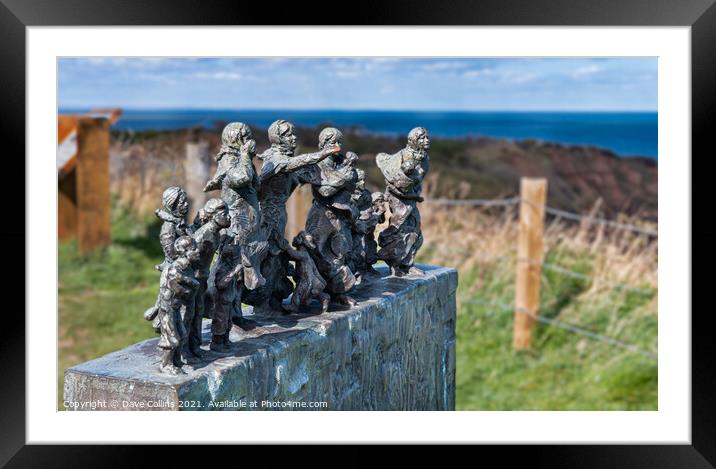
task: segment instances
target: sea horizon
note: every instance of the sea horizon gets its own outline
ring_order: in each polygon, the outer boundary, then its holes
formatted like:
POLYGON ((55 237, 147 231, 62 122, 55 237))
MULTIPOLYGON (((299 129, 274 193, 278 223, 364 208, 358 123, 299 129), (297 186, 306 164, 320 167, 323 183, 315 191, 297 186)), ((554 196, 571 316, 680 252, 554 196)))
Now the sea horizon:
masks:
MULTIPOLYGON (((474 111, 466 110, 353 110, 331 109, 247 109, 167 108, 122 108, 123 114, 113 128, 123 130, 175 130, 194 127, 215 128, 220 122, 241 121, 258 128, 266 128, 276 119, 286 119, 301 127, 315 127, 321 125, 333 125, 337 127, 359 129, 366 132, 388 135, 403 135, 416 126, 425 126, 433 137, 450 138, 484 137, 514 140, 531 139, 567 145, 593 146, 603 148, 623 157, 642 156, 658 159, 658 111, 625 110, 621 111, 603 110, 586 111, 582 110, 557 111, 519 110, 474 111)), ((85 113, 89 108, 65 107, 60 109, 60 113, 85 113)))

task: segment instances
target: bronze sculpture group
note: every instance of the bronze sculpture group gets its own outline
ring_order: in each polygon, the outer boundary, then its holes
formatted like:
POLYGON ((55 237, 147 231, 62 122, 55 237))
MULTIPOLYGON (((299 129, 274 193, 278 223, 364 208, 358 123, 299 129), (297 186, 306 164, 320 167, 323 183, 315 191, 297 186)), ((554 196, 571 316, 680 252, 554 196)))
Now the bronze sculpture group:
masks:
POLYGON ((370 192, 365 187, 365 173, 355 166, 359 156, 342 148, 343 134, 336 128, 324 128, 319 135, 318 153, 295 155, 297 141, 294 125, 284 120, 277 120, 268 129, 270 148, 258 156, 250 128, 242 123, 231 123, 222 131, 222 146, 217 156, 217 172, 206 184, 204 192, 221 190, 221 198, 211 198, 199 211, 191 224, 186 220, 189 204, 186 192, 178 187, 170 187, 163 192, 163 207, 155 213, 163 221, 159 238, 166 258, 156 268, 161 272, 159 293, 156 303, 143 314, 161 335, 158 346, 162 350, 161 371, 172 374, 184 373, 182 366, 196 363, 201 355, 201 325, 203 317, 212 318, 210 350, 217 352, 229 352, 229 334, 233 325, 244 327, 248 324, 241 314, 241 303, 252 305, 256 311, 294 313, 317 300, 323 313, 332 303, 354 306, 351 290, 379 273, 372 267, 379 259, 385 261, 394 276, 423 274, 414 264, 415 256, 423 241, 418 208, 423 179, 429 168, 429 137, 426 129, 419 127, 409 132, 407 146, 395 154, 379 153, 375 159, 386 181, 386 192, 370 192), (284 237, 287 219, 286 202, 295 189, 304 183, 311 186, 313 198, 304 229, 290 243, 284 237), (390 207, 389 225, 375 240, 375 226, 385 221, 385 203, 390 207), (263 162, 260 172, 256 172, 253 161, 256 156, 263 162))

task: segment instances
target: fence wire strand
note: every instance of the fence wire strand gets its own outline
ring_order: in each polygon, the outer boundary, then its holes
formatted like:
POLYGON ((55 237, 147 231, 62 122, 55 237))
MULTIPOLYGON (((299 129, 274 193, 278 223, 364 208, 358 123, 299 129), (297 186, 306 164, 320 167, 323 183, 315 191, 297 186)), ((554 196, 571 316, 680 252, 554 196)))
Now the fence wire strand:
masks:
MULTIPOLYGON (((499 313, 515 312, 528 315, 536 321, 604 343, 622 348, 654 360, 658 360, 658 355, 652 351, 646 350, 636 345, 565 322, 533 313, 523 308, 516 308, 512 305, 503 302, 474 299, 462 300, 462 303, 486 306, 499 313)), ((617 222, 603 218, 577 214, 545 205, 545 212, 558 217, 576 221, 586 221, 592 223, 651 236, 658 237, 657 231, 630 224, 617 222)), ((546 262, 539 262, 528 259, 518 258, 519 262, 527 262, 538 265, 544 270, 552 271, 563 275, 596 283, 610 285, 614 288, 646 294, 654 293, 650 289, 634 287, 618 282, 573 271, 559 265, 546 262)), ((483 207, 500 206, 504 207, 515 205, 521 202, 532 203, 518 197, 501 199, 448 199, 444 198, 426 199, 425 202, 429 204, 453 206, 474 206, 483 207)), ((449 249, 448 252, 474 254, 468 250, 449 249)))
MULTIPOLYGON (((622 223, 607 219, 588 215, 583 215, 559 209, 545 205, 544 208, 545 212, 558 217, 576 221, 582 221, 586 220, 591 223, 607 226, 616 229, 625 230, 653 237, 658 237, 658 231, 646 228, 640 227, 634 224, 622 223)), ((430 204, 453 206, 480 206, 484 207, 497 206, 508 206, 515 205, 523 201, 527 203, 532 203, 518 197, 501 199, 461 199, 433 198, 427 199, 423 202, 430 204)))
POLYGON ((425 199, 424 202, 430 204, 454 206, 482 206, 486 207, 495 206, 506 206, 515 205, 520 202, 520 197, 512 197, 514 198, 500 199, 457 199, 437 198, 425 199))
POLYGON ((534 265, 539 265, 545 270, 551 271, 570 277, 588 281, 594 284, 605 284, 617 289, 643 294, 651 294, 655 290, 647 288, 634 287, 626 284, 601 277, 592 276, 578 272, 570 270, 559 265, 551 263, 534 261, 526 258, 518 258, 518 262, 525 262, 534 265))
POLYGON ((612 228, 630 231, 654 237, 658 237, 658 231, 644 228, 631 224, 620 223, 615 221, 602 218, 582 215, 554 208, 549 206, 545 206, 545 212, 558 217, 579 221, 586 220, 590 223, 593 223, 608 226, 612 228))
MULTIPOLYGON (((526 262, 535 265, 539 265, 545 270, 552 271, 569 277, 587 281, 593 284, 600 284, 609 286, 616 289, 647 295, 653 293, 655 289, 630 286, 630 285, 602 277, 594 276, 574 271, 554 263, 533 261, 525 258, 518 258, 517 262, 526 262)), ((450 255, 450 254, 470 256, 492 260, 494 259, 494 256, 487 256, 481 257, 478 252, 467 249, 457 248, 444 248, 436 247, 440 252, 450 255)))
POLYGON ((655 360, 659 359, 656 353, 644 349, 634 344, 588 330, 578 326, 551 318, 532 313, 523 308, 515 308, 511 305, 502 302, 474 300, 463 300, 462 302, 468 304, 473 304, 499 308, 496 312, 503 313, 508 313, 515 312, 527 315, 539 322, 605 343, 619 347, 655 360))

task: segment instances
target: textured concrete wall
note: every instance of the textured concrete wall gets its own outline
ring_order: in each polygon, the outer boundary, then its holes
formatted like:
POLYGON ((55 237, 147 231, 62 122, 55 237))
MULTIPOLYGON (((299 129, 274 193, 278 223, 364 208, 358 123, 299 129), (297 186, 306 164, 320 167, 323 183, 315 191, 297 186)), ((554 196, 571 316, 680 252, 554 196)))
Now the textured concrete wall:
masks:
MULTIPOLYGON (((300 408, 301 402, 327 402, 327 410, 455 410, 455 328, 457 273, 454 269, 421 266, 427 270, 426 276, 418 279, 380 278, 371 287, 358 288, 355 295, 360 304, 354 308, 322 314, 304 314, 276 317, 252 315, 259 326, 249 331, 233 328, 231 339, 234 343, 230 354, 222 355, 207 351, 205 361, 184 376, 174 377, 158 373, 157 339, 151 339, 95 360, 78 365, 65 371, 64 399, 77 405, 104 400, 108 411, 116 400, 118 409, 152 405, 163 410, 186 410, 251 409, 251 402, 257 402, 256 410, 300 408)), ((205 325, 205 344, 208 339, 208 321, 205 325)))

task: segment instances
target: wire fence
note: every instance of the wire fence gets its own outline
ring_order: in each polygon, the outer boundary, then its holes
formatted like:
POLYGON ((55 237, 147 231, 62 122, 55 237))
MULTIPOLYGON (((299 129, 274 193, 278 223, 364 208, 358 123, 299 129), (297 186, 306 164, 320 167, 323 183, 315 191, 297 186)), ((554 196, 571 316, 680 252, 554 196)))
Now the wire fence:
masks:
POLYGON ((423 202, 430 204, 453 206, 482 206, 486 207, 497 206, 508 206, 515 205, 520 202, 520 197, 512 197, 514 198, 498 199, 449 199, 443 198, 427 199, 423 202))
POLYGON ((543 269, 564 275, 569 277, 587 281, 594 285, 602 284, 610 286, 614 289, 617 289, 642 294, 649 294, 653 293, 653 289, 634 287, 626 284, 602 277, 591 276, 580 272, 573 271, 556 264, 545 262, 539 262, 526 259, 518 259, 518 261, 525 262, 536 265, 540 265, 543 269))
POLYGON ((586 222, 607 226, 616 229, 624 230, 633 232, 654 237, 658 237, 658 232, 655 230, 643 228, 632 224, 621 223, 606 219, 597 217, 587 216, 581 215, 547 206, 545 206, 545 212, 555 216, 576 221, 588 221, 586 222))
MULTIPOLYGON (((653 237, 658 237, 658 231, 628 223, 622 223, 607 219, 590 215, 584 215, 571 212, 545 205, 544 211, 556 217, 574 221, 585 222, 591 224, 603 225, 614 229, 630 231, 636 233, 653 237)), ((531 203, 519 197, 510 197, 512 198, 494 199, 449 199, 443 198, 425 199, 425 203, 437 205, 450 206, 465 206, 484 207, 511 206, 519 204, 520 202, 531 203)))
MULTIPOLYGON (((522 262, 528 262, 528 263, 541 266, 543 270, 555 272, 569 277, 590 282, 591 285, 605 285, 617 290, 627 291, 646 295, 654 293, 654 289, 648 288, 637 287, 611 279, 599 276, 594 276, 571 270, 557 264, 546 262, 533 261, 529 259, 522 258, 518 258, 517 261, 522 262)), ((488 260, 493 260, 495 256, 489 255, 481 256, 477 253, 468 249, 448 247, 449 248, 441 248, 442 253, 476 257, 488 260)))
MULTIPOLYGON (((525 314, 538 322, 607 344, 618 347, 654 360, 658 358, 657 353, 643 348, 631 343, 573 324, 531 312, 524 308, 518 308, 514 305, 499 301, 474 299, 463 300, 462 303, 488 306, 498 313, 506 313, 525 314)), ((636 287, 624 283, 601 277, 584 274, 554 263, 522 258, 518 258, 517 262, 525 262, 535 265, 539 265, 543 272, 548 271, 589 282, 593 285, 601 284, 606 285, 614 289, 649 295, 655 293, 655 289, 636 287)), ((588 215, 582 215, 544 205, 544 211, 554 216, 570 220, 605 226, 615 229, 623 230, 656 238, 659 234, 656 230, 588 215)), ((516 205, 523 201, 531 203, 519 197, 499 199, 452 199, 438 198, 424 200, 429 204, 448 206, 507 207, 516 205)), ((466 249, 447 248, 447 252, 457 254, 474 256, 476 252, 466 249)))
POLYGON ((582 336, 604 343, 622 348, 657 361, 658 355, 652 351, 646 350, 634 344, 592 331, 576 325, 530 312, 523 308, 516 308, 512 305, 507 303, 496 301, 486 301, 471 299, 462 301, 462 303, 469 304, 483 305, 494 308, 494 311, 501 314, 516 312, 520 314, 525 314, 537 321, 582 336))

